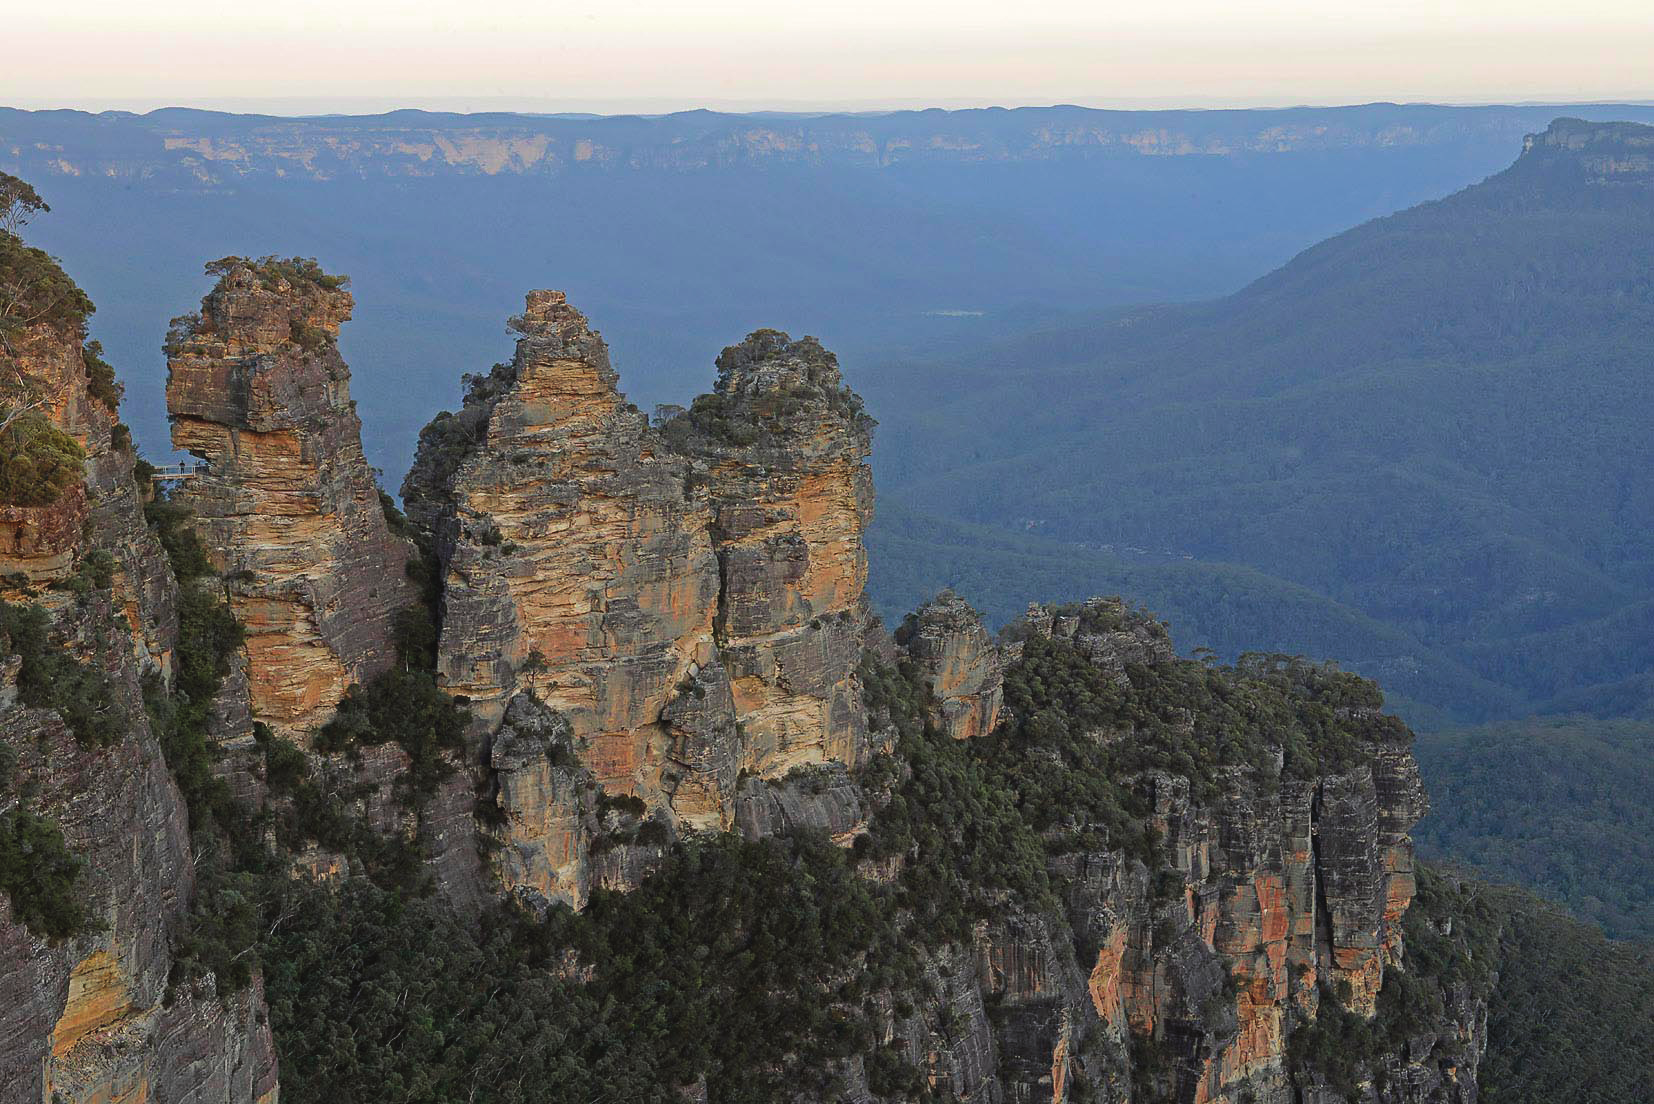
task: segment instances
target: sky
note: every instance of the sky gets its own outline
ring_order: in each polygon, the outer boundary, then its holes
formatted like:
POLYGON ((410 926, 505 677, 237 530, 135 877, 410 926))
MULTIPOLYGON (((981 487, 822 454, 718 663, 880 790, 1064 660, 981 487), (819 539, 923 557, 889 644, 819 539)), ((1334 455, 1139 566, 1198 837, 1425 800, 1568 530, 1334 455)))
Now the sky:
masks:
POLYGON ((0 105, 142 110, 170 105, 301 113, 418 107, 453 110, 664 111, 697 107, 793 110, 1077 103, 1095 107, 1264 106, 1375 101, 1496 102, 1654 100, 1654 2, 1645 0, 1406 0, 1356 4, 1337 0, 948 0, 699 0, 676 3, 640 0, 71 0, 12 5, 0 17, 0 105))

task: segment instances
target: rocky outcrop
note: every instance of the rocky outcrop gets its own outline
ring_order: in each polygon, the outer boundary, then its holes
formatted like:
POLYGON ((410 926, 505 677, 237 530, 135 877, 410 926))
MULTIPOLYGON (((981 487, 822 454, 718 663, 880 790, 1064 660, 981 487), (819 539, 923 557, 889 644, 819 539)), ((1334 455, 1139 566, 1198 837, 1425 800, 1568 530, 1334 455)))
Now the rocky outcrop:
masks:
MULTIPOLYGON (((440 563, 442 590, 438 675, 445 690, 469 697, 484 742, 525 694, 567 721, 569 754, 609 796, 630 796, 677 828, 722 829, 735 824, 739 778, 778 779, 797 766, 831 763, 854 767, 866 754, 866 725, 856 673, 866 626, 863 533, 871 512, 867 420, 822 347, 764 330, 721 356, 718 390, 658 427, 623 399, 602 338, 558 291, 528 295, 513 361, 469 381, 465 406, 430 423, 403 491, 410 518, 429 534, 440 563)), ((595 878, 626 878, 639 852, 581 849, 573 784, 538 760, 519 762, 515 735, 491 752, 495 799, 505 822, 505 860, 495 865, 510 888, 535 899, 581 901, 595 878)), ((748 826, 781 823, 774 811, 748 815, 748 826)))
POLYGON ((843 764, 832 763, 797 768, 781 779, 748 778, 736 795, 736 826, 750 840, 795 831, 821 832, 840 843, 850 842, 865 829, 869 810, 864 794, 843 764))
MULTIPOLYGON (((1358 1017, 1373 1018, 1386 971, 1407 961, 1401 926, 1415 889, 1410 830, 1426 807, 1405 728, 1350 714, 1369 736, 1358 763, 1312 776, 1285 773, 1278 759, 1269 777, 1239 766, 1221 771, 1215 796, 1200 798, 1187 777, 1158 769, 1131 780, 1172 870, 1155 874, 1118 851, 1070 851, 1053 857, 1050 868, 1087 975, 1078 988, 1056 970, 1043 989, 1066 1009, 1069 1035, 1046 1031, 1051 1044, 1028 1055, 1089 1056, 1088 1078, 1127 1062, 1177 1100, 1287 1102, 1309 1099, 1289 1060, 1289 1037, 1313 1022, 1325 1000, 1332 999, 1358 1017)), ((1064 639, 1113 679, 1175 661, 1164 626, 1114 600, 1095 600, 1077 609, 1035 607, 1011 635, 1019 650, 1034 636, 1064 639)), ((1461 993, 1442 1022, 1421 1033, 1404 1055, 1387 1056, 1371 1100, 1471 1101, 1480 1007, 1461 993)), ((1063 949, 1040 953, 1015 923, 983 938, 986 986, 1014 961, 1065 960, 1063 949)))
POLYGON ((1003 677, 999 650, 981 622, 981 616, 951 590, 945 590, 907 619, 897 634, 897 641, 923 673, 923 680, 935 703, 932 722, 955 739, 969 739, 990 732, 997 722, 1003 695, 1003 677))
POLYGON ((460 418, 440 421, 422 436, 421 458, 405 490, 418 518, 432 519, 431 501, 447 500, 453 507, 433 530, 445 572, 438 670, 446 689, 469 697, 481 724, 492 727, 517 689, 530 689, 571 723, 581 759, 607 789, 661 800, 678 735, 662 713, 714 658, 712 621, 717 595, 717 567, 707 534, 705 497, 690 490, 688 461, 671 455, 640 413, 620 396, 604 344, 559 292, 536 292, 515 324, 521 335, 513 363, 473 386, 468 410, 486 441, 467 451, 452 439, 460 418))
MULTIPOLYGON (((1042 664, 1023 683, 1065 681, 1078 693, 1075 660, 1101 673, 1104 689, 1087 689, 1091 703, 1117 689, 1120 723, 1043 742, 1040 725, 1000 731, 963 752, 1033 780, 1020 794, 1067 795, 1047 833, 1043 871, 1057 904, 1042 906, 1025 894, 991 892, 969 938, 926 945, 923 981, 881 1003, 881 1042, 896 1048, 931 1086, 967 1100, 1082 1102, 1169 1100, 1193 1104, 1297 1104, 1360 1099, 1372 1104, 1469 1104, 1476 1099, 1476 1065, 1485 1043, 1486 1003, 1462 980, 1432 976, 1410 961, 1402 928, 1415 892, 1410 830, 1425 808, 1406 729, 1368 704, 1371 694, 1312 664, 1220 676, 1223 687, 1279 687, 1276 704, 1336 703, 1330 722, 1350 740, 1287 750, 1293 718, 1277 711, 1246 761, 1213 767, 1192 756, 1170 770, 1218 717, 1241 721, 1195 688, 1206 677, 1201 663, 1177 658, 1164 624, 1114 598, 1069 606, 1033 606, 997 652, 1042 664), (1090 780, 1072 758, 1073 741, 1117 747, 1120 762, 1141 764, 1112 778, 1122 789, 1099 804, 1090 780), (1387 975, 1409 971, 1400 993, 1434 992, 1380 1008, 1387 975)), ((859 788, 813 772, 740 788, 738 822, 751 836, 803 826, 834 831, 832 812, 859 804, 877 810, 888 798, 891 767, 877 763, 859 788)), ((946 595, 904 622, 895 659, 927 705, 935 734, 952 735, 942 693, 964 683, 938 677, 966 640, 981 646, 969 608, 946 595)), ((907 854, 860 865, 866 878, 902 883, 907 854)), ((1053 707, 1044 731, 1063 728, 1088 706, 1053 707)), ((953 798, 931 789, 944 808, 934 826, 946 834, 953 798)), ((934 746, 909 764, 915 772, 936 770, 934 746)))
POLYGON ((497 867, 502 882, 525 900, 541 906, 557 901, 582 908, 591 887, 589 859, 595 812, 593 775, 574 758, 572 725, 526 693, 513 698, 500 729, 493 736, 489 762, 496 782, 495 799, 503 821, 497 867))
POLYGON ((27 705, 18 690, 19 661, 0 659, 0 745, 14 765, 10 779, 0 778, 0 815, 20 806, 53 822, 82 868, 74 888, 95 924, 62 941, 43 938, 22 925, 6 895, 0 897, 0 1100, 6 1103, 168 1100, 275 1101, 276 1061, 258 985, 222 1001, 209 980, 167 996, 173 940, 195 894, 186 810, 145 716, 141 679, 167 679, 177 636, 176 589, 162 549, 143 521, 130 451, 117 443, 114 412, 90 392, 78 333, 42 326, 7 338, 23 376, 46 397, 50 421, 77 441, 86 454, 85 479, 24 526, 61 514, 75 523, 10 549, 15 560, 0 587, 0 600, 38 604, 48 615, 50 643, 89 664, 109 686, 109 742, 79 740, 56 709, 27 705), (56 581, 63 589, 46 590, 20 585, 18 574, 35 583, 56 581))
POLYGON ((404 571, 412 548, 389 532, 379 492, 360 445, 360 424, 349 394, 349 372, 335 345, 340 326, 350 317, 352 299, 339 283, 308 262, 228 259, 208 267, 220 280, 203 301, 200 313, 177 321, 168 341, 169 372, 167 398, 174 445, 202 461, 173 494, 194 515, 193 525, 228 587, 232 609, 246 630, 247 674, 254 717, 296 737, 327 719, 349 683, 363 681, 393 660, 392 618, 417 597, 404 571))
POLYGON ((802 763, 833 760, 855 766, 864 755, 867 725, 856 673, 868 619, 863 598, 868 569, 863 535, 872 518, 873 494, 868 458, 871 424, 856 396, 843 386, 835 358, 811 337, 792 342, 784 332, 761 330, 719 355, 717 389, 665 426, 667 435, 701 464, 712 502, 712 538, 719 564, 718 640, 746 743, 744 759, 754 773, 773 776, 802 763))

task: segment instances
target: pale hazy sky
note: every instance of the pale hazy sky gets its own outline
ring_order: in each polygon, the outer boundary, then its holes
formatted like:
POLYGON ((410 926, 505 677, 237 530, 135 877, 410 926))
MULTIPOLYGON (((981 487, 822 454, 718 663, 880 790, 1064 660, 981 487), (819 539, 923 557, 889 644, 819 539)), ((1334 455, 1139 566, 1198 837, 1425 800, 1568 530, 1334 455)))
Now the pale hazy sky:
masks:
POLYGON ((732 0, 674 4, 631 0, 0 0, 0 105, 147 108, 169 104, 286 111, 373 110, 394 106, 476 109, 655 111, 701 106, 784 108, 1073 103, 1098 106, 1267 105, 1385 100, 1486 101, 1654 99, 1654 0, 1393 0, 1387 3, 1298 0, 818 0, 809 4, 732 0))

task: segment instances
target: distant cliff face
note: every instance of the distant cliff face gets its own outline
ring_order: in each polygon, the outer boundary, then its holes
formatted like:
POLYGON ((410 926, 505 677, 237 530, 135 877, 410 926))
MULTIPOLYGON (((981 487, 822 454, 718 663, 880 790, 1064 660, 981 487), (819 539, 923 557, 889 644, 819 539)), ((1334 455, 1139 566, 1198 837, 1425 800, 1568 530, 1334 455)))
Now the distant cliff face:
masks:
POLYGON ((362 452, 359 421, 349 395, 349 372, 335 346, 339 328, 350 316, 352 297, 320 271, 268 258, 261 262, 230 260, 209 267, 221 277, 196 316, 181 320, 169 341, 168 405, 175 445, 203 461, 177 488, 173 501, 194 513, 193 523, 229 590, 233 610, 247 631, 247 675, 254 718, 295 733, 327 720, 349 683, 365 680, 392 660, 391 619, 416 597, 404 569, 412 549, 389 533, 376 484, 362 452))
POLYGON ((612 170, 691 170, 752 165, 834 164, 872 168, 914 164, 1043 161, 1066 157, 1210 157, 1443 147, 1475 139, 1514 142, 1555 109, 1371 105, 1355 108, 1264 111, 1109 111, 1066 106, 1006 110, 918 111, 788 118, 695 111, 659 117, 560 118, 502 113, 485 118, 407 111, 371 116, 286 119, 167 109, 141 116, 111 111, 98 116, 0 111, 0 153, 12 152, 34 175, 105 175, 134 179, 165 179, 188 188, 209 189, 268 174, 315 180, 368 176, 390 177, 551 175, 612 170))
POLYGON ((1513 172, 1527 171, 1539 165, 1582 175, 1590 185, 1654 187, 1654 128, 1633 123, 1593 123, 1578 119, 1564 118, 1553 122, 1544 132, 1526 136, 1522 158, 1513 172))
MULTIPOLYGON (((141 679, 168 677, 177 640, 177 588, 160 545, 144 523, 130 449, 117 438, 110 396, 90 392, 87 363, 78 333, 45 325, 8 333, 0 362, 6 380, 22 379, 45 403, 46 419, 77 442, 85 455, 84 476, 51 505, 0 512, 0 533, 11 527, 0 557, 0 598, 9 610, 43 609, 47 651, 73 657, 94 673, 86 685, 62 691, 87 700, 42 704, 27 666, 40 660, 9 654, 22 643, 0 635, 0 756, 0 816, 41 816, 54 823, 81 869, 73 889, 92 922, 67 939, 48 939, 24 926, 7 894, 0 894, 0 1094, 4 1104, 209 1099, 272 1104, 276 1097, 276 1059, 258 985, 220 1001, 211 983, 182 985, 168 998, 173 941, 196 889, 185 808, 145 714, 141 679)), ((1 407, 20 400, 18 393, 5 393, 1 407)))

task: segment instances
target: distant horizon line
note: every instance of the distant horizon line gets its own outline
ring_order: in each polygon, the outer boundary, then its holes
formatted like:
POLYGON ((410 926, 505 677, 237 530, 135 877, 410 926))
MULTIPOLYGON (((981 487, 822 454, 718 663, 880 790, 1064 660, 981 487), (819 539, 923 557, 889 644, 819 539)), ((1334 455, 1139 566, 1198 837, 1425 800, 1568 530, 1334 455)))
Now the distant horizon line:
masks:
POLYGON ((875 116, 924 111, 958 112, 1074 109, 1103 112, 1251 112, 1313 110, 1347 110, 1368 107, 1507 108, 1654 107, 1654 96, 1588 98, 1527 96, 1507 99, 1382 99, 1340 102, 1241 101, 1196 97, 1174 100, 1164 98, 1116 99, 1109 102, 992 100, 968 101, 790 101, 708 100, 691 107, 650 99, 604 101, 604 105, 518 97, 445 97, 409 102, 373 97, 230 97, 167 101, 157 98, 114 99, 93 107, 42 101, 0 102, 0 108, 25 112, 72 112, 90 115, 123 114, 141 117, 176 110, 235 116, 261 116, 294 120, 382 116, 407 112, 437 115, 518 115, 526 117, 657 118, 702 112, 717 114, 811 116, 854 115, 875 116))

